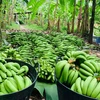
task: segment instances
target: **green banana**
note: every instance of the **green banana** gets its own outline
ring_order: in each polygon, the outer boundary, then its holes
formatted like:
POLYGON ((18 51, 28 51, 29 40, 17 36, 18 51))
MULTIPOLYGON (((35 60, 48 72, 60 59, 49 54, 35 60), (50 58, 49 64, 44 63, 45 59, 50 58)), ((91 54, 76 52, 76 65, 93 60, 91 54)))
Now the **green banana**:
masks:
POLYGON ((82 91, 84 87, 83 86, 84 82, 85 81, 81 80, 81 89, 82 91))
POLYGON ((15 87, 14 86, 8 79, 6 81, 5 79, 5 84, 4 84, 7 89, 9 93, 16 92, 19 90, 15 87))
POLYGON ((90 83, 93 78, 94 77, 91 76, 87 77, 87 78, 84 82, 83 87, 84 87, 82 91, 83 94, 86 95, 88 87, 90 83))
POLYGON ((6 63, 3 65, 8 69, 12 69, 13 66, 10 64, 10 62, 6 63))
POLYGON ((61 60, 63 61, 60 61, 56 64, 55 69, 55 74, 58 79, 60 78, 62 71, 64 67, 67 62, 66 60, 61 60))
POLYGON ((83 63, 79 66, 82 68, 86 70, 92 74, 94 74, 93 70, 88 66, 83 63))
POLYGON ((25 87, 24 85, 25 89, 26 88, 32 84, 32 83, 31 79, 27 76, 22 77, 24 78, 25 87))
POLYGON ((88 87, 86 95, 87 94, 89 97, 91 94, 94 90, 97 84, 97 79, 95 78, 93 78, 90 83, 88 87))
POLYGON ((86 80, 87 76, 84 75, 78 71, 79 75, 81 78, 81 79, 86 80))
POLYGON ((90 61, 86 60, 87 61, 84 61, 85 66, 86 65, 94 71, 92 72, 96 72, 96 68, 92 65, 90 61))
POLYGON ((75 82, 78 77, 78 72, 79 71, 75 70, 75 73, 70 83, 72 86, 73 82, 74 84, 75 82))
POLYGON ((1 71, 6 72, 6 67, 4 66, 5 65, 0 62, 0 70, 3 70, 1 71))
POLYGON ((85 56, 83 55, 79 55, 75 58, 78 59, 80 59, 84 61, 87 60, 85 56))
POLYGON ((19 71, 17 68, 13 66, 12 68, 13 72, 14 70, 17 74, 19 71))
POLYGON ((75 72, 75 70, 74 69, 70 69, 70 71, 68 77, 67 84, 71 86, 71 80, 73 79, 75 72))
POLYGON ((4 95, 6 93, 4 93, 0 91, 0 95, 4 95))
POLYGON ((71 87, 72 92, 73 91, 77 91, 76 90, 75 82, 71 87))
POLYGON ((100 92, 96 97, 96 99, 100 100, 100 92))
POLYGON ((75 83, 76 89, 77 92, 81 94, 82 94, 81 85, 81 79, 82 78, 78 77, 75 83))
POLYGON ((91 64, 96 68, 96 72, 100 72, 100 69, 97 62, 93 61, 91 61, 91 64))
POLYGON ((15 62, 10 62, 11 64, 19 70, 20 68, 20 64, 15 62))
POLYGON ((93 76, 91 73, 82 68, 79 68, 80 73, 81 73, 87 76, 93 76))
POLYGON ((16 75, 17 74, 14 70, 10 70, 12 74, 12 76, 16 75))
POLYGON ((22 76, 16 75, 14 75, 14 78, 17 84, 18 90, 20 90, 24 89, 24 78, 23 80, 22 76))
POLYGON ((85 58, 87 54, 83 51, 72 51, 72 56, 76 58, 77 56, 82 55, 83 55, 85 58))
POLYGON ((10 70, 8 68, 6 71, 7 76, 10 77, 12 76, 12 74, 10 70))
POLYGON ((7 77, 6 73, 1 70, 0 69, 0 73, 1 77, 5 79, 6 77, 7 79, 7 77))
POLYGON ((100 81, 95 88, 90 96, 94 98, 98 97, 97 96, 100 92, 100 81))
POLYGON ((21 67, 17 74, 20 74, 25 73, 26 74, 29 70, 28 66, 25 65, 21 67))
POLYGON ((19 88, 17 86, 17 84, 14 78, 12 77, 8 77, 7 79, 12 83, 15 88, 19 88))
POLYGON ((8 93, 5 87, 4 82, 0 84, 0 88, 1 92, 4 92, 2 93, 7 94, 8 93))
POLYGON ((0 77, 0 83, 3 81, 1 75, 0 77))
POLYGON ((70 66, 69 62, 68 64, 67 62, 64 67, 61 75, 63 79, 63 83, 66 83, 68 78, 68 74, 70 66))

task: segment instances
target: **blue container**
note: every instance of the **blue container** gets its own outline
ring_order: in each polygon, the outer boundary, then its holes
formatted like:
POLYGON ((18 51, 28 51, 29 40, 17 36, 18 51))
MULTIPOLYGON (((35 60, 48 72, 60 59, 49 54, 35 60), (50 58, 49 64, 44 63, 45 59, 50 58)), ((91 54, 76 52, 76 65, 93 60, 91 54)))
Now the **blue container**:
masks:
POLYGON ((96 39, 96 43, 100 43, 100 37, 97 37, 96 39))

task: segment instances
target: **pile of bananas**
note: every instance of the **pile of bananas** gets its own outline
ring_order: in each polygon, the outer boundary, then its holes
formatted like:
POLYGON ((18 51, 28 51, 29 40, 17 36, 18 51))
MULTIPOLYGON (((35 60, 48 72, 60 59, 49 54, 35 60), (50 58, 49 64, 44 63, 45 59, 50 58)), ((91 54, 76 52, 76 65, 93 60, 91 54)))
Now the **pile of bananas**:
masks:
MULTIPOLYGON (((68 52, 65 58, 67 59, 63 59, 59 61, 58 61, 55 67, 55 73, 56 77, 59 81, 60 82, 67 86, 73 90, 74 84, 76 84, 75 86, 77 87, 78 85, 78 89, 76 88, 75 87, 76 92, 81 93, 79 94, 83 94, 79 91, 81 91, 79 86, 81 85, 79 85, 81 80, 82 80, 82 85, 83 83, 83 81, 85 85, 87 83, 86 79, 87 81, 88 77, 93 77, 94 79, 92 80, 97 80, 98 81, 100 80, 99 75, 100 77, 100 62, 97 62, 95 57, 89 57, 92 56, 88 54, 83 51, 70 51, 72 52, 68 52), (84 81, 86 81, 86 83, 85 83, 84 81)), ((96 82, 94 81, 93 82, 91 81, 89 84, 88 82, 89 86, 91 86, 91 90, 95 90, 93 89, 95 88, 97 84, 93 84, 96 82), (93 86, 92 88, 91 83, 93 86)), ((89 94, 85 94, 83 93, 84 95, 91 96, 91 94, 87 95, 89 94)), ((90 94, 90 89, 88 90, 90 94)), ((99 94, 100 94, 100 90, 99 89, 99 94)), ((85 86, 82 87, 86 88, 85 86)), ((94 99, 95 97, 98 98, 98 97, 96 97, 95 95, 94 99)), ((100 98, 100 97, 99 95, 99 100, 100 98)))
POLYGON ((0 95, 8 94, 11 93, 19 91, 24 89, 25 88, 26 88, 32 84, 32 82, 30 78, 27 74, 27 73, 29 70, 28 66, 25 65, 21 66, 17 63, 15 62, 6 62, 5 60, 5 63, 0 62, 0 95))

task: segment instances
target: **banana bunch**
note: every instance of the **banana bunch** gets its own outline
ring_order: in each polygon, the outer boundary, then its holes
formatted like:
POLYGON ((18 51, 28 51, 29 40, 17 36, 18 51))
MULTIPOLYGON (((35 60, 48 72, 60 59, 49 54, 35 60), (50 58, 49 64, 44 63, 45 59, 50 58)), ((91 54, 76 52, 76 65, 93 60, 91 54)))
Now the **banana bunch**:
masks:
POLYGON ((11 93, 19 91, 24 89, 25 88, 26 88, 32 84, 32 82, 29 76, 27 76, 27 74, 29 70, 28 66, 25 65, 21 66, 20 67, 19 63, 15 62, 6 62, 5 60, 5 63, 0 62, 0 95, 11 93))
POLYGON ((63 61, 60 61, 56 64, 55 69, 55 74, 57 79, 62 83, 66 83, 66 82, 68 78, 68 76, 70 65, 66 60, 61 60, 63 61))
POLYGON ((84 62, 80 64, 79 72, 79 76, 84 80, 89 76, 97 76, 98 75, 100 71, 100 67, 99 63, 93 60, 88 60, 84 61, 84 62))
POLYGON ((28 76, 24 76, 16 75, 13 77, 9 77, 2 81, 4 82, 0 83, 0 95, 2 95, 16 92, 24 89, 25 88, 26 88, 32 84, 32 82, 28 76))
POLYGON ((91 76, 90 76, 88 77, 87 77, 85 81, 83 80, 79 77, 77 79, 73 85, 71 86, 71 90, 79 93, 80 94, 88 96, 93 98, 100 99, 100 88, 99 90, 100 86, 100 82, 98 82, 96 78, 91 76))
POLYGON ((55 72, 54 67, 51 66, 48 61, 45 60, 41 58, 41 59, 38 60, 39 64, 40 64, 40 68, 38 74, 38 80, 42 81, 40 80, 44 81, 49 82, 54 82, 55 81, 54 74, 54 70, 55 72))

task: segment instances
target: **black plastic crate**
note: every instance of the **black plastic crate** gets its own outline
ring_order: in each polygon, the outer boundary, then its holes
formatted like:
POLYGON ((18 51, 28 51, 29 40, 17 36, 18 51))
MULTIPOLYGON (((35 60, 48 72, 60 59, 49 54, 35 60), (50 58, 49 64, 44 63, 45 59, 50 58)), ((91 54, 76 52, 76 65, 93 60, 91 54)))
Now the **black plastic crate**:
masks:
POLYGON ((29 96, 30 97, 33 90, 36 82, 37 80, 38 75, 36 71, 34 66, 32 66, 29 64, 25 62, 18 60, 16 60, 6 59, 7 62, 16 62, 20 64, 22 66, 23 65, 27 65, 29 69, 28 75, 29 75, 32 81, 32 85, 31 85, 28 87, 20 91, 14 93, 2 95, 0 96, 0 100, 29 100, 29 96))
POLYGON ((78 93, 73 91, 69 88, 58 81, 57 82, 57 86, 58 92, 59 100, 98 100, 93 98, 83 95, 82 95, 78 93))

